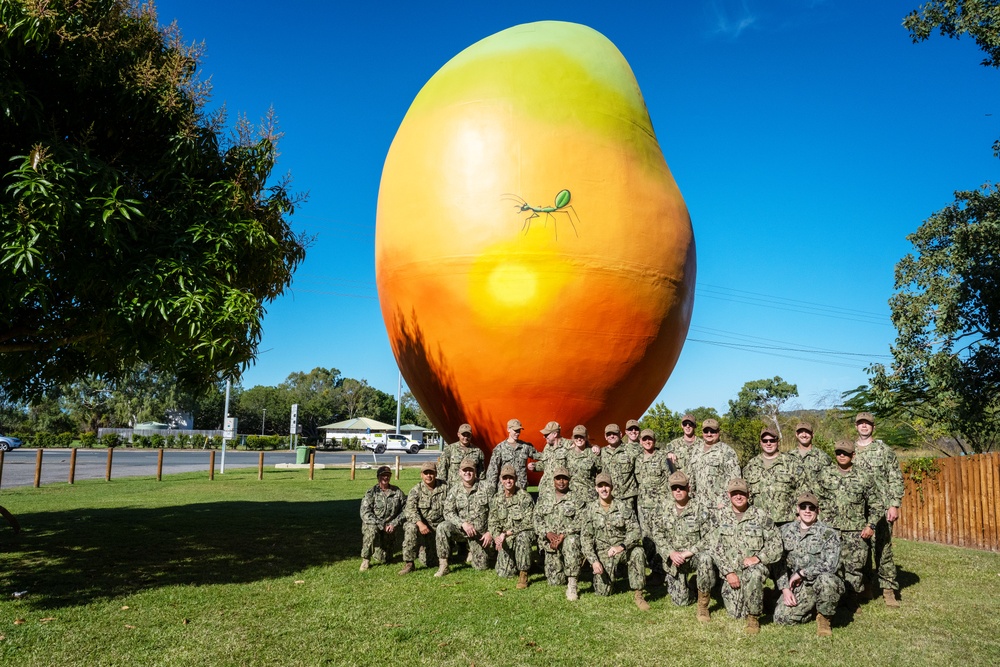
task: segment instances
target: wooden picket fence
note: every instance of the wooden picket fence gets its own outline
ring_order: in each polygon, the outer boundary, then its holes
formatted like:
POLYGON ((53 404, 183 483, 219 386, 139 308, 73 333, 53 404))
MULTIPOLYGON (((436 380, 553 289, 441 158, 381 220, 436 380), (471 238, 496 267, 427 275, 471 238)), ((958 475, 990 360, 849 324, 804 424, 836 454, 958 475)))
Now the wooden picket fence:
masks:
POLYGON ((905 493, 900 510, 900 517, 894 529, 894 535, 901 538, 1000 552, 1000 516, 1000 452, 963 457, 951 457, 935 459, 938 472, 925 477, 919 485, 910 478, 905 479, 905 493))

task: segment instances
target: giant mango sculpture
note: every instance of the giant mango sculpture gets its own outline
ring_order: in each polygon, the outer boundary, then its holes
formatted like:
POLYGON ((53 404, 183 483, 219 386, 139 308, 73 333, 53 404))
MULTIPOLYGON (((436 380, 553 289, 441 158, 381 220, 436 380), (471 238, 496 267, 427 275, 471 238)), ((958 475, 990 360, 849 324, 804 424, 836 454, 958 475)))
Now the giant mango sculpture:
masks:
POLYGON ((639 417, 655 398, 670 375, 685 340, 693 305, 696 266, 694 238, 686 206, 664 159, 634 75, 619 50, 600 33, 575 23, 543 22, 517 26, 488 37, 458 54, 431 78, 413 101, 389 149, 380 184, 376 231, 376 280, 390 343, 407 384, 438 430, 450 439, 463 421, 473 425, 476 442, 488 452, 505 437, 507 419, 517 416, 525 425, 524 439, 542 444, 537 431, 553 418, 563 424, 565 436, 575 424, 586 424, 596 436, 606 424, 639 417))

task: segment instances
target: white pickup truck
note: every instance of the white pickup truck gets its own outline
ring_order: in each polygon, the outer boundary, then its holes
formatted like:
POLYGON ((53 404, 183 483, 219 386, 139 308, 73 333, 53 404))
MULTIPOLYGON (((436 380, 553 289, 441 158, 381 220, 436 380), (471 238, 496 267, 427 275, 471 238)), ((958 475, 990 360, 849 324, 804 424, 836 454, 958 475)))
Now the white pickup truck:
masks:
POLYGON ((361 446, 377 454, 381 454, 388 450, 406 451, 411 454, 417 454, 425 445, 421 442, 415 441, 402 434, 388 433, 375 433, 361 436, 361 446))

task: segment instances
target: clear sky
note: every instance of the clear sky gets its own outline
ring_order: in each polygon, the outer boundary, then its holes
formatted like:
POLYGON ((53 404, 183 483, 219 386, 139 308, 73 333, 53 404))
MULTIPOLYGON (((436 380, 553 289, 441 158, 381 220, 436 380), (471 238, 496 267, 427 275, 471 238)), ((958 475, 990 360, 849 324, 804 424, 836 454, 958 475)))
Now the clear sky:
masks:
POLYGON ((292 218, 294 228, 317 236, 288 293, 268 307, 259 359, 243 376, 243 386, 278 384, 291 372, 329 366, 394 394, 398 376, 380 312, 374 273, 375 212, 382 165, 394 134, 418 90, 449 59, 474 42, 513 25, 544 19, 583 23, 606 35, 628 59, 643 93, 663 152, 690 211, 698 248, 698 281, 690 333, 675 370, 658 398, 674 411, 705 405, 724 411, 746 381, 778 375, 799 387, 798 407, 830 407, 843 392, 866 382, 865 366, 887 359, 894 336, 888 305, 896 262, 911 249, 906 237, 930 214, 950 203, 956 189, 971 189, 997 177, 991 142, 1000 136, 1000 73, 980 66, 981 56, 972 41, 936 38, 914 46, 900 21, 920 0, 734 0, 622 2, 575 0, 568 2, 362 2, 227 0, 158 0, 160 22, 177 21, 186 40, 206 42, 201 76, 212 78, 215 104, 257 120, 273 105, 284 133, 278 171, 292 173, 295 187, 310 197, 292 218))

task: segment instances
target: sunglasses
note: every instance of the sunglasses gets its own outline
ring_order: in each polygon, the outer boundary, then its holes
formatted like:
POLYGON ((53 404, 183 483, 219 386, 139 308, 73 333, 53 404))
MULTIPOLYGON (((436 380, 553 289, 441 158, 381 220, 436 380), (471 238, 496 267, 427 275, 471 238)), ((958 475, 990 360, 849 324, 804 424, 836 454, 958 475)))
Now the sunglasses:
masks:
POLYGON ((838 450, 834 453, 838 456, 853 456, 853 454, 852 453, 840 450, 838 450))
POLYGON ((779 441, 775 438, 762 438, 761 441, 762 443, 769 444, 777 443, 779 441))
POLYGON ((819 509, 816 505, 809 503, 802 503, 797 506, 801 510, 815 512, 819 509))
POLYGON ((675 485, 670 487, 671 491, 683 490, 687 490, 689 488, 685 486, 675 485))
POLYGON ((641 430, 637 427, 630 427, 625 430, 627 431, 637 431, 641 430))
POLYGON ((720 431, 718 429, 704 428, 702 432, 705 434, 712 434, 717 433, 720 431))

